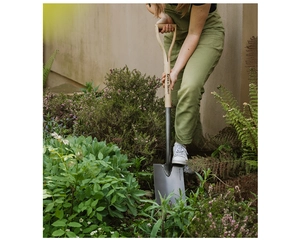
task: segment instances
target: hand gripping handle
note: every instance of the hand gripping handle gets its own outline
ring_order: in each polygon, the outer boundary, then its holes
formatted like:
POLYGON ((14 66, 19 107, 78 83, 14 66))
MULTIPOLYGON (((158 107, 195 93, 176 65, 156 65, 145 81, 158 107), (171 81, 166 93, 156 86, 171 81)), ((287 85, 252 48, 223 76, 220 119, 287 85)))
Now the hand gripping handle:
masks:
POLYGON ((168 52, 168 56, 167 54, 160 37, 159 34, 159 30, 163 28, 165 24, 157 24, 155 25, 156 35, 157 39, 160 46, 163 52, 164 66, 164 73, 166 74, 165 89, 165 107, 171 107, 171 99, 170 80, 170 58, 172 50, 176 37, 176 33, 177 27, 176 29, 176 24, 172 24, 173 28, 174 26, 173 38, 168 52))

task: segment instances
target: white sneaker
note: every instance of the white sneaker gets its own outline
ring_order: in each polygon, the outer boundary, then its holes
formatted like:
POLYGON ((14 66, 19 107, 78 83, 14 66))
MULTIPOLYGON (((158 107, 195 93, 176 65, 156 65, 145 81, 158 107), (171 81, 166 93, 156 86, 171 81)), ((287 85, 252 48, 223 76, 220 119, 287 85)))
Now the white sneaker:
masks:
POLYGON ((186 149, 184 145, 178 144, 180 143, 175 142, 173 149, 173 153, 172 164, 176 164, 185 165, 187 164, 188 157, 187 156, 188 154, 186 149))

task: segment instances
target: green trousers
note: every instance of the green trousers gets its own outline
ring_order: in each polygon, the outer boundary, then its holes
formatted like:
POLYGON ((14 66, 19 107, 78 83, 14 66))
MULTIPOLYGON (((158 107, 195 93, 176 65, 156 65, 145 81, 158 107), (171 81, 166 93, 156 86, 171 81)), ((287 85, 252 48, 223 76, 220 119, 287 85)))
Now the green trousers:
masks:
MULTIPOLYGON (((222 22, 217 10, 208 16, 197 47, 184 68, 180 73, 171 94, 172 100, 172 111, 175 134, 175 141, 182 144, 187 145, 193 142, 194 144, 198 145, 202 143, 203 139, 202 127, 200 120, 200 103, 204 90, 204 85, 217 64, 223 51, 224 35, 224 30, 222 22)), ((171 70, 175 63, 181 47, 188 32, 189 20, 189 14, 182 18, 174 9, 176 8, 167 4, 165 11, 173 20, 177 27, 177 31, 176 40, 172 50, 171 59, 171 70)), ((172 39, 173 33, 165 34, 164 39, 165 48, 168 49, 172 39)))

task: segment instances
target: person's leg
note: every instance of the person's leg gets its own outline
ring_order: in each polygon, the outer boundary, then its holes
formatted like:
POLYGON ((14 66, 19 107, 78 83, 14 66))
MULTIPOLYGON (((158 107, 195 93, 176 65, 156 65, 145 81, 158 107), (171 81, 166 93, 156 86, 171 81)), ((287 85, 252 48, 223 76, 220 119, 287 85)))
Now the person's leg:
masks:
POLYGON ((215 67, 222 53, 223 42, 223 38, 212 37, 209 35, 203 35, 197 48, 189 60, 184 70, 183 76, 180 88, 177 95, 178 99, 176 110, 175 124, 176 140, 179 143, 184 144, 189 144, 192 142, 195 130, 197 126, 200 122, 198 118, 200 118, 199 114, 201 97, 204 92, 204 84, 215 67))
MULTIPOLYGON (((200 101, 204 92, 204 85, 217 63, 221 55, 223 47, 223 33, 221 34, 203 34, 197 48, 189 60, 185 67, 179 89, 177 95, 177 101, 175 120, 175 141, 184 146, 190 144, 195 137, 201 138, 203 136, 197 136, 198 134, 202 135, 202 129, 200 121, 200 101)), ((181 155, 177 159, 176 155, 173 160, 180 162, 181 155)))

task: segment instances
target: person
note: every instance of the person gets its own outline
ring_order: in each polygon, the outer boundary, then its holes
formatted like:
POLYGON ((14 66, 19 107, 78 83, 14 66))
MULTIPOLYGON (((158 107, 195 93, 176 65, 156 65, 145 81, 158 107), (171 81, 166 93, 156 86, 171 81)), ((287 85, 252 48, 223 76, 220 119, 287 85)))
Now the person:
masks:
MULTIPOLYGON (((195 4, 146 4, 148 11, 158 18, 157 23, 162 23, 166 25, 159 31, 164 35, 164 46, 167 50, 171 44, 174 29, 172 24, 176 24, 176 39, 172 50, 170 62, 171 67, 170 78, 170 84, 172 105, 175 109, 174 118, 175 142, 173 148, 173 153, 172 164, 186 165, 188 158, 187 146, 193 143, 199 146, 204 139, 200 119, 200 101, 204 92, 204 85, 220 59, 223 50, 224 40, 224 29, 223 24, 217 9, 217 4, 193 3, 195 4)), ((162 80, 163 84, 165 80, 165 75, 163 72, 162 80)))

